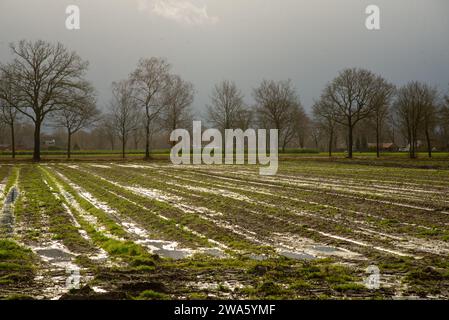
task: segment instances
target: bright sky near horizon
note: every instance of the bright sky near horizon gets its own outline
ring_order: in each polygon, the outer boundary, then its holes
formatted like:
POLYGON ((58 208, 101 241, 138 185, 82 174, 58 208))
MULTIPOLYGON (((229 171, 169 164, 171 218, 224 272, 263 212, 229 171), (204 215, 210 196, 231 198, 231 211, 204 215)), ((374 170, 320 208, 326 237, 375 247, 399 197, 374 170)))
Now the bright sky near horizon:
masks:
POLYGON ((173 71, 194 84, 196 90, 195 109, 201 112, 209 99, 209 95, 214 84, 224 79, 234 80, 245 94, 247 103, 252 104, 251 91, 264 79, 292 79, 304 106, 308 109, 320 93, 324 85, 345 67, 364 67, 382 75, 398 86, 412 80, 426 81, 447 92, 449 85, 449 1, 444 0, 198 0, 0 0, 0 61, 5 62, 11 58, 8 44, 22 39, 60 41, 90 62, 89 78, 98 90, 100 107, 106 105, 110 98, 110 82, 125 78, 135 67, 140 57, 163 56, 173 65, 173 71), (372 3, 381 8, 381 31, 368 31, 365 27, 365 8, 372 3), (81 11, 81 30, 70 31, 65 28, 65 8, 70 4, 78 5, 81 11))

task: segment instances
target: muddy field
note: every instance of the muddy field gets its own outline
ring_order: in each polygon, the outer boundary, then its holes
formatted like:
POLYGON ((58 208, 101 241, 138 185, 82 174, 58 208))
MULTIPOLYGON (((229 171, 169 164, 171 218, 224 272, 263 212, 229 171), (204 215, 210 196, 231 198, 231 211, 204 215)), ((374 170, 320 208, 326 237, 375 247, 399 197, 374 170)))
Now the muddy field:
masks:
POLYGON ((221 299, 234 298, 251 299, 282 298, 286 299, 371 298, 397 299, 412 298, 449 298, 449 170, 374 166, 360 164, 308 161, 283 161, 276 177, 260 177, 256 166, 174 166, 165 162, 124 162, 17 164, 0 164, 0 298, 73 299, 221 299), (368 288, 365 284, 369 265, 380 269, 380 289, 368 288))

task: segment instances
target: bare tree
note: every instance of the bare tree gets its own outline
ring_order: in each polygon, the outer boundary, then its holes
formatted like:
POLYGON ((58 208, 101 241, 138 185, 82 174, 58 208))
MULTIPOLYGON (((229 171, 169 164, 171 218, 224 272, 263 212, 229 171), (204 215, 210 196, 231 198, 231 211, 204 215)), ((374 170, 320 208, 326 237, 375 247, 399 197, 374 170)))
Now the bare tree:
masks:
POLYGON ((432 148, 433 150, 432 142, 435 131, 437 124, 438 118, 437 120, 438 114, 437 116, 438 108, 438 93, 436 89, 425 85, 424 99, 425 103, 424 106, 423 119, 424 133, 426 140, 428 155, 430 159, 432 156, 432 148))
POLYGON ((389 129, 389 133, 391 141, 395 144, 397 143, 397 125, 398 127, 397 120, 397 114, 394 112, 389 112, 388 116, 387 117, 387 122, 389 129))
POLYGON ((370 120, 374 123, 376 138, 376 153, 377 157, 380 157, 380 144, 382 129, 387 116, 388 116, 390 104, 394 94, 395 89, 394 86, 381 77, 377 77, 375 85, 377 87, 376 90, 375 96, 372 102, 373 104, 373 112, 370 120))
POLYGON ((173 130, 180 128, 186 128, 191 126, 192 116, 190 107, 194 99, 194 88, 192 84, 183 80, 180 76, 174 75, 169 77, 169 84, 166 88, 164 94, 164 104, 166 107, 161 114, 162 126, 170 132, 173 130))
POLYGON ((437 98, 436 90, 426 84, 418 82, 410 82, 410 83, 399 89, 395 103, 394 108, 401 126, 406 134, 409 145, 409 152, 410 158, 416 158, 416 152, 420 129, 423 129, 426 136, 429 155, 431 157, 431 148, 430 132, 432 124, 436 98, 437 98))
POLYGON ((237 123, 240 119, 239 118, 245 110, 244 97, 241 91, 237 87, 235 83, 230 81, 225 80, 218 84, 216 84, 211 95, 211 104, 207 106, 207 117, 211 124, 223 132, 227 129, 237 128, 237 123))
POLYGON ((443 103, 439 111, 439 121, 441 129, 442 141, 443 139, 442 146, 443 144, 446 149, 449 149, 449 94, 444 97, 443 103))
POLYGON ((142 108, 144 108, 145 114, 145 159, 150 159, 151 127, 154 121, 159 117, 160 113, 164 107, 164 92, 169 83, 169 74, 170 66, 163 58, 153 58, 140 60, 136 69, 131 75, 131 79, 133 87, 133 97, 142 108))
POLYGON ((315 149, 319 150, 319 142, 322 136, 322 128, 323 128, 321 124, 317 122, 313 122, 312 124, 310 133, 314 144, 315 149))
POLYGON ((247 107, 243 107, 239 112, 238 111, 237 118, 234 124, 235 128, 241 129, 244 131, 251 127, 254 119, 254 111, 247 107))
POLYGON ((290 121, 286 122, 282 130, 282 134, 280 138, 280 144, 283 152, 285 152, 287 145, 296 137, 297 137, 301 129, 302 119, 305 113, 301 105, 295 103, 288 111, 290 121))
POLYGON ((374 108, 373 100, 376 95, 376 76, 371 72, 367 70, 354 68, 344 70, 330 83, 325 88, 322 98, 328 100, 335 109, 335 121, 347 128, 348 144, 348 158, 352 158, 353 154, 353 131, 357 123, 371 115, 374 108))
POLYGON ((16 155, 15 127, 15 125, 18 120, 18 110, 13 106, 17 105, 17 100, 16 102, 17 95, 13 92, 13 88, 7 76, 2 73, 0 76, 0 90, 3 94, 4 99, 0 98, 0 123, 3 123, 8 126, 10 130, 11 144, 12 158, 15 159, 16 155))
MULTIPOLYGON (((34 146, 33 161, 40 161, 40 139, 41 127, 47 115, 64 107, 73 96, 81 96, 86 87, 84 77, 87 71, 88 63, 84 61, 74 52, 70 52, 60 43, 54 45, 41 40, 34 42, 22 40, 17 44, 11 44, 11 50, 15 57, 14 61, 7 65, 0 65, 0 69, 6 76, 16 94, 15 107, 22 113, 33 121, 35 127, 34 134, 34 146)), ((8 99, 2 89, 0 89, 0 97, 6 100, 8 99)), ((13 101, 7 101, 14 105, 13 101)))
POLYGON ((112 113, 113 109, 112 111, 108 113, 103 115, 101 120, 100 121, 97 126, 97 130, 98 130, 102 139, 106 139, 112 151, 114 151, 115 150, 116 132, 114 115, 112 113))
POLYGON ((7 103, 3 102, 0 99, 0 123, 3 123, 9 127, 10 131, 11 142, 11 146, 12 158, 15 159, 16 155, 15 127, 16 123, 18 120, 18 110, 7 105, 7 103))
POLYGON ((5 143, 5 139, 7 136, 7 134, 5 132, 5 122, 4 124, 1 120, 0 123, 0 144, 4 144, 5 143))
POLYGON ((328 151, 329 157, 332 157, 332 149, 334 142, 334 138, 336 126, 337 125, 336 121, 335 108, 333 104, 330 100, 324 97, 313 105, 313 113, 316 126, 321 127, 325 130, 328 136, 328 151))
POLYGON ((296 127, 295 131, 296 131, 295 135, 298 140, 298 145, 302 150, 305 146, 306 140, 310 132, 310 119, 302 106, 298 110, 298 114, 295 119, 295 127, 296 127))
POLYGON ((133 96, 133 88, 130 81, 124 80, 119 82, 113 83, 113 98, 111 103, 112 107, 112 114, 115 131, 121 142, 122 150, 122 158, 125 158, 126 148, 130 134, 137 128, 139 121, 139 116, 137 104, 133 96))
POLYGON ((260 124, 265 127, 279 130, 279 140, 284 153, 287 144, 291 141, 295 134, 295 120, 299 113, 298 109, 302 108, 298 97, 294 89, 290 80, 277 82, 264 80, 258 88, 254 89, 253 94, 257 104, 256 109, 260 124))
POLYGON ((79 131, 90 126, 97 121, 100 113, 95 104, 94 90, 92 87, 90 90, 86 89, 86 94, 83 96, 72 98, 73 103, 68 104, 63 108, 55 113, 54 121, 55 120, 54 126, 58 127, 62 127, 66 129, 67 135, 67 158, 71 158, 71 146, 72 136, 79 131))
MULTIPOLYGON (((132 135, 133 143, 133 147, 136 151, 137 150, 139 149, 139 145, 141 142, 144 135, 143 128, 143 126, 137 125, 137 127, 133 130, 132 135)), ((140 119, 140 116, 139 117, 140 119)))

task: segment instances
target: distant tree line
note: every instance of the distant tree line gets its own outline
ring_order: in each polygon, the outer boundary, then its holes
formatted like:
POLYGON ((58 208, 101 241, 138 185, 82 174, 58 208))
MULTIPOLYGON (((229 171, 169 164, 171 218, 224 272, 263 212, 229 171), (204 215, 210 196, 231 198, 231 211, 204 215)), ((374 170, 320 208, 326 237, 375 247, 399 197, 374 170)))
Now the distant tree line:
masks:
MULTIPOLYGON (((115 150, 119 144, 123 158, 129 148, 139 149, 143 146, 145 160, 150 158, 152 145, 155 137, 165 139, 167 146, 169 133, 178 128, 190 128, 195 117, 192 108, 195 92, 194 85, 172 72, 170 64, 163 58, 145 58, 140 60, 127 78, 112 83, 112 98, 102 113, 97 105, 95 88, 86 78, 89 63, 81 59, 77 53, 69 50, 60 43, 54 44, 43 41, 22 41, 9 45, 14 58, 8 63, 0 63, 0 146, 8 135, 13 158, 16 154, 17 135, 22 142, 24 133, 33 135, 33 160, 40 161, 42 129, 44 125, 55 128, 57 133, 65 132, 67 155, 70 159, 74 137, 82 138, 93 148, 115 150)), ((379 158, 385 141, 403 145, 411 158, 416 158, 418 150, 425 148, 430 158, 434 149, 447 150, 449 146, 449 96, 439 93, 437 89, 425 83, 412 82, 398 88, 379 75, 364 69, 353 68, 344 70, 325 86, 320 97, 314 102, 310 117, 306 112, 291 80, 280 81, 264 80, 252 92, 253 104, 246 103, 244 95, 234 82, 226 80, 214 85, 203 117, 209 125, 222 131, 235 128, 245 129, 253 127, 279 130, 279 146, 284 152, 288 147, 326 149, 331 157, 333 151, 345 149, 349 158, 353 157, 354 151, 369 150, 368 141, 374 141, 375 150, 379 158)))
POLYGON ((439 145, 446 149, 449 147, 449 136, 448 117, 449 99, 446 95, 442 100, 437 89, 425 83, 413 81, 401 87, 397 88, 382 77, 364 69, 345 69, 334 80, 327 84, 320 98, 313 106, 313 114, 316 125, 324 130, 329 140, 328 147, 330 156, 332 152, 334 134, 339 127, 346 131, 348 155, 351 159, 353 152, 353 135, 358 126, 362 125, 375 134, 377 156, 380 156, 382 136, 384 126, 389 126, 391 134, 390 138, 395 143, 395 132, 399 132, 406 142, 410 158, 415 158, 417 155, 418 145, 421 140, 425 141, 426 149, 430 158, 435 147, 434 142, 440 137, 439 145))

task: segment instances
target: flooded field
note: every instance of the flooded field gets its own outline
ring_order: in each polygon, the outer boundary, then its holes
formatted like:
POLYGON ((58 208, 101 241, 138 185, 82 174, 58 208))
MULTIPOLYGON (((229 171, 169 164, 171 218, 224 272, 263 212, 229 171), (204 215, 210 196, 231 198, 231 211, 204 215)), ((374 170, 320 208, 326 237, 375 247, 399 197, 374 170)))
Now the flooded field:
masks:
POLYGON ((357 164, 309 161, 284 161, 275 177, 260 176, 256 166, 176 166, 163 162, 135 162, 13 164, 0 165, 0 298, 74 299, 80 298, 99 299, 224 299, 231 298, 254 299, 279 298, 287 299, 366 298, 402 299, 411 298, 449 298, 449 170, 372 166, 357 164), (366 284, 374 265, 379 271, 377 288, 366 284))

